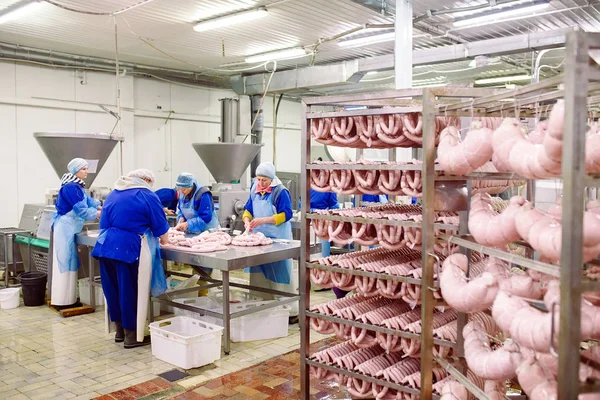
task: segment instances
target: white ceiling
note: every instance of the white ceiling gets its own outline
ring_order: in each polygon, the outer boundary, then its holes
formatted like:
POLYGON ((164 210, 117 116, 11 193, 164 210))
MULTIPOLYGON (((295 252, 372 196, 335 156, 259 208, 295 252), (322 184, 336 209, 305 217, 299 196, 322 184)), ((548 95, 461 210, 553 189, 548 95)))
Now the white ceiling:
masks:
MULTIPOLYGON (((326 38, 365 24, 393 24, 394 0, 385 0, 388 8, 384 16, 380 11, 382 0, 154 0, 117 16, 119 54, 120 60, 185 70, 202 71, 199 67, 219 68, 223 64, 243 62, 244 56, 290 47, 315 45, 321 38, 326 38), (192 28, 194 22, 217 15, 263 5, 268 7, 270 15, 259 20, 205 32, 195 32, 192 28), (150 41, 155 49, 140 39, 150 41)), ((109 16, 86 15, 65 10, 44 2, 36 11, 24 17, 0 25, 0 42, 83 55, 110 58, 115 56, 114 19, 109 16)), ((452 17, 448 15, 436 16, 416 24, 414 48, 443 46, 448 44, 506 36, 535 31, 544 31, 578 25, 588 31, 600 31, 600 6, 596 1, 574 0, 553 0, 545 13, 538 17, 491 24, 481 27, 458 30, 452 27, 452 17)), ((393 42, 348 49, 341 48, 333 41, 320 45, 313 62, 320 64, 343 60, 393 53, 393 42)), ((486 76, 513 71, 519 71, 531 64, 531 53, 501 60, 492 68, 446 73, 448 79, 472 79, 474 73, 486 76)), ((93 12, 111 12, 140 2, 140 0, 53 0, 65 6, 93 12)), ((414 15, 418 16, 431 9, 440 9, 482 4, 484 0, 461 1, 431 0, 414 0, 414 15)), ((279 69, 310 65, 311 57, 279 62, 279 69)), ((431 71, 468 69, 468 62, 444 66, 433 66, 431 71)), ((547 55, 548 62, 561 62, 562 55, 557 52, 547 55)), ((12 5, 20 0, 0 0, 0 10, 12 5)), ((428 78, 425 69, 415 69, 424 79, 428 78)), ((389 84, 384 80, 371 82, 378 86, 389 84)), ((367 76, 365 80, 383 79, 383 76, 367 76)), ((243 63, 239 68, 248 67, 243 63)))

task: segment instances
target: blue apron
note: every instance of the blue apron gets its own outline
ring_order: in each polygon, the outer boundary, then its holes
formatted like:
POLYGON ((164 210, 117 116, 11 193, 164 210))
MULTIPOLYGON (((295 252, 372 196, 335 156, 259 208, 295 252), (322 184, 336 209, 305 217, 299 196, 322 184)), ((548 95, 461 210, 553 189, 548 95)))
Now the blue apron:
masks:
MULTIPOLYGON (((283 284, 289 284, 291 280, 292 266, 292 260, 288 259, 281 261, 275 262, 249 268, 249 273, 257 273, 262 272, 266 278, 273 282, 283 284)), ((276 214, 276 209, 272 201, 272 195, 268 196, 262 196, 256 193, 254 184, 251 189, 251 194, 253 213, 253 218, 270 217, 276 214)), ((274 239, 282 239, 293 240, 291 223, 288 221, 278 226, 274 224, 265 224, 253 229, 253 232, 261 232, 267 237, 274 239)))
MULTIPOLYGON (((185 198, 181 198, 179 204, 179 208, 181 212, 187 221, 199 217, 198 212, 194 209, 194 204, 197 193, 204 187, 196 183, 196 190, 191 197, 190 201, 186 201, 185 198)), ((205 230, 213 229, 219 227, 218 216, 213 208, 212 217, 210 222, 206 224, 205 230)), ((200 232, 193 232, 196 233, 202 233, 200 232)))
POLYGON ((72 207, 74 208, 64 215, 54 214, 53 221, 53 246, 60 272, 78 271, 80 264, 77 247, 75 241, 75 235, 81 232, 86 220, 75 213, 75 208, 81 209, 92 208, 93 218, 97 214, 95 209, 101 204, 97 200, 93 199, 86 194, 84 199, 72 207))

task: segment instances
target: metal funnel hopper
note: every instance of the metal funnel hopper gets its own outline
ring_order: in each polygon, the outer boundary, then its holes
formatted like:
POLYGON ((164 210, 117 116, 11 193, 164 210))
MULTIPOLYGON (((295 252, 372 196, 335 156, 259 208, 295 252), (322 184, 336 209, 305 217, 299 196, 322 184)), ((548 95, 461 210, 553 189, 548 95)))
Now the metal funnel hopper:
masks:
POLYGON ((246 169, 259 152, 262 145, 258 144, 228 143, 194 143, 192 146, 216 181, 219 183, 229 183, 238 181, 246 169))
POLYGON ((92 133, 88 134, 74 133, 34 133, 34 137, 47 157, 59 178, 67 171, 67 164, 74 158, 79 157, 87 160, 89 164, 89 170, 88 177, 85 179, 86 187, 90 187, 107 160, 117 143, 123 140, 123 137, 112 136, 107 133, 92 133))

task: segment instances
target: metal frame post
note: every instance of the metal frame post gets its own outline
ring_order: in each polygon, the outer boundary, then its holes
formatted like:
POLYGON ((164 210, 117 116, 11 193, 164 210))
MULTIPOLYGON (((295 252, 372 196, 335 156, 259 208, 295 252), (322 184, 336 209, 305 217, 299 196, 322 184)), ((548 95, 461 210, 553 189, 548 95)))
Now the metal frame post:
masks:
POLYGON ((310 108, 303 100, 302 105, 301 132, 301 165, 302 170, 300 183, 302 200, 301 209, 301 236, 302 246, 300 255, 299 276, 299 284, 300 298, 299 309, 300 341, 300 357, 301 399, 308 400, 310 397, 310 378, 308 366, 306 360, 310 355, 309 351, 310 339, 310 325, 306 319, 306 310, 310 308, 310 294, 311 284, 306 271, 306 264, 310 259, 310 235, 309 220, 306 216, 310 208, 310 187, 308 184, 308 172, 306 168, 307 163, 311 160, 311 138, 308 131, 306 115, 310 108))
POLYGON ((434 268, 433 247, 435 239, 434 226, 435 217, 434 212, 435 180, 434 168, 435 150, 435 96, 433 90, 426 87, 423 91, 423 171, 422 175, 423 183, 423 194, 422 207, 423 211, 422 234, 422 266, 421 313, 422 317, 421 342, 421 398, 430 399, 432 395, 433 341, 433 333, 432 329, 434 302, 433 292, 434 276, 434 268))
POLYGON ((588 82, 587 78, 588 66, 588 47, 586 34, 580 31, 575 31, 567 34, 565 77, 564 81, 565 91, 565 120, 563 142, 562 169, 563 182, 562 221, 562 249, 560 267, 560 310, 558 399, 576 399, 579 394, 579 359, 581 308, 581 288, 583 257, 583 218, 584 206, 583 201, 585 169, 585 135, 586 131, 588 82))

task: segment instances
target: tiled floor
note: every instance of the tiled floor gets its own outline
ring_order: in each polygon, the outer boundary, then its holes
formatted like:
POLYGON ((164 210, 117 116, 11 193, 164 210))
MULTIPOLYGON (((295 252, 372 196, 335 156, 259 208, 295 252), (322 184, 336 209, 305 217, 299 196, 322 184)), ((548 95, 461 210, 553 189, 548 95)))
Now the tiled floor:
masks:
MULTIPOLYGON (((115 344, 111 336, 105 334, 103 309, 99 308, 95 313, 66 319, 59 316, 47 307, 21 307, 16 309, 0 311, 0 399, 88 399, 155 379, 158 374, 176 368, 153 357, 150 346, 126 351, 121 344, 115 344)), ((214 364, 203 368, 187 371, 191 376, 176 383, 183 388, 192 388, 210 380, 260 363, 273 357, 287 353, 299 347, 299 325, 291 325, 288 337, 274 340, 232 344, 232 352, 214 364)), ((313 301, 322 302, 332 298, 332 292, 320 292, 313 295, 313 301)), ((310 337, 315 341, 324 337, 313 333, 310 337)))
MULTIPOLYGON (((300 371, 299 364, 300 356, 298 350, 271 359, 249 368, 205 382, 200 386, 193 389, 186 389, 176 383, 172 384, 159 378, 152 381, 100 397, 98 400, 132 400, 143 399, 202 400, 208 399, 215 400, 242 400, 246 399, 255 400, 263 400, 300 399, 300 371)), ((340 399, 351 399, 350 395, 336 384, 331 382, 319 382, 312 379, 310 391, 311 398, 327 400, 340 399)), ((314 344, 312 351, 317 351, 328 345, 329 338, 325 340, 314 344)))

